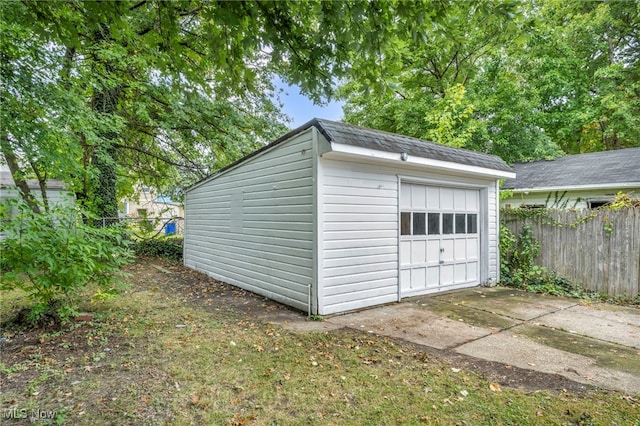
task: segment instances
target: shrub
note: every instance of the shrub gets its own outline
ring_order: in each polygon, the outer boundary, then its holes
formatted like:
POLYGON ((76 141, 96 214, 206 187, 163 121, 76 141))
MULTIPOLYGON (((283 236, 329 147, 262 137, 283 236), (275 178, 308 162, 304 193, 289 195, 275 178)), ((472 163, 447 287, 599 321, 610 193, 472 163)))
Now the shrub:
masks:
POLYGON ((540 251, 540 246, 530 226, 525 225, 517 237, 504 225, 500 228, 501 282, 506 285, 532 292, 575 297, 585 297, 586 293, 580 287, 575 287, 572 283, 541 266, 535 265, 534 261, 540 251))
POLYGON ((88 224, 86 212, 76 206, 68 204, 58 205, 47 212, 35 213, 24 204, 18 202, 15 209, 18 213, 14 218, 3 221, 1 232, 1 242, 0 261, 4 269, 0 286, 1 290, 23 289, 35 303, 28 318, 34 323, 46 314, 53 313, 64 321, 76 313, 81 292, 90 284, 95 284, 102 296, 115 293, 124 287, 123 279, 126 275, 121 268, 132 260, 132 252, 128 247, 129 241, 123 228, 117 225, 104 228, 97 228, 88 224))
POLYGON ((183 239, 179 237, 159 237, 151 239, 141 240, 135 243, 135 252, 137 256, 163 257, 178 262, 182 261, 183 257, 183 239))

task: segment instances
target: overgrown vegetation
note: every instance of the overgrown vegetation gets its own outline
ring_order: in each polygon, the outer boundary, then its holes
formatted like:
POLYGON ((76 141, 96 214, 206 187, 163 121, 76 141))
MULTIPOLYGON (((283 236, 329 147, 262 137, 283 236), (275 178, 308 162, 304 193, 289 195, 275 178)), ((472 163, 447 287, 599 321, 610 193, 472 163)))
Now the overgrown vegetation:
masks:
POLYGON ((138 256, 160 257, 172 260, 178 262, 182 261, 183 257, 183 239, 180 237, 163 237, 140 240, 134 243, 135 254, 138 256))
MULTIPOLYGON (((524 225, 517 237, 507 226, 501 225, 500 230, 500 251, 501 283, 505 285, 526 290, 532 292, 602 301, 611 303, 628 304, 640 304, 640 295, 634 299, 625 296, 612 297, 608 295, 586 290, 542 266, 536 265, 535 261, 540 251, 540 245, 529 225, 524 225)), ((528 210, 537 215, 544 215, 545 209, 528 210)))
POLYGON ((6 291, 22 289, 33 302, 26 319, 33 324, 49 314, 64 321, 76 313, 80 295, 87 285, 94 284, 98 297, 108 297, 124 287, 122 267, 132 260, 132 252, 124 229, 117 226, 98 228, 92 226, 86 212, 68 203, 62 203, 48 210, 37 213, 24 203, 19 202, 14 205, 17 216, 3 220, 0 230, 2 236, 0 254, 0 262, 3 269, 0 289, 6 291))
POLYGON ((525 225, 516 237, 506 226, 502 225, 500 231, 501 277, 501 282, 506 285, 534 292, 575 297, 583 297, 586 293, 579 287, 573 285, 569 281, 542 267, 535 264, 535 260, 540 253, 540 246, 529 225, 525 225))

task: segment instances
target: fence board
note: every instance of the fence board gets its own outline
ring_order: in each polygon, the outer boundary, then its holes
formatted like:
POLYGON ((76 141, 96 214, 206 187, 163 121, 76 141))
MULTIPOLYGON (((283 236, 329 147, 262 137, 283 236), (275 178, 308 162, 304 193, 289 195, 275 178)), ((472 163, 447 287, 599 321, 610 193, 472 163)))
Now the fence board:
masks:
POLYGON ((500 216, 502 224, 508 227, 517 236, 525 225, 529 225, 540 244, 540 253, 536 261, 538 265, 543 266, 583 288, 614 296, 627 296, 633 298, 640 294, 640 208, 635 208, 614 211, 602 210, 586 210, 582 211, 564 210, 547 210, 547 216, 524 218, 505 209, 500 216))

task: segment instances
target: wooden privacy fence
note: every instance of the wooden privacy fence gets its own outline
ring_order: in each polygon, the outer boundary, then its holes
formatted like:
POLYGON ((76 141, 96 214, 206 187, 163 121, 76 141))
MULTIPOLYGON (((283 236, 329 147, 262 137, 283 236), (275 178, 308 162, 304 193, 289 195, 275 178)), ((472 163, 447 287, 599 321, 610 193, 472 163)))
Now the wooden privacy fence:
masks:
POLYGON ((634 299, 640 292, 640 207, 614 211, 604 210, 586 210, 582 211, 560 210, 547 210, 541 214, 528 217, 506 210, 501 211, 501 223, 509 228, 517 237, 525 224, 529 224, 540 245, 540 252, 536 263, 584 288, 613 296, 628 296, 634 299))

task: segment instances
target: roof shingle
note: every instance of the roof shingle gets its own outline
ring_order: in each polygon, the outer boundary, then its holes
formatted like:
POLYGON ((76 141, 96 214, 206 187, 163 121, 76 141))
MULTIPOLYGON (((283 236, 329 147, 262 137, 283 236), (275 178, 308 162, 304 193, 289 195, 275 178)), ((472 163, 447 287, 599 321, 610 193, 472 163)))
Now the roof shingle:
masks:
POLYGON ((559 188, 573 186, 583 186, 640 182, 640 148, 625 149, 573 155, 562 157, 552 160, 544 160, 527 163, 516 163, 514 166, 517 178, 506 180, 502 188, 507 189, 559 188))
POLYGON ((314 119, 305 126, 315 125, 325 136, 329 141, 386 152, 405 153, 409 155, 443 161, 468 165, 503 171, 513 171, 502 159, 496 156, 469 150, 451 147, 407 136, 361 127, 349 124, 321 119, 314 119))

